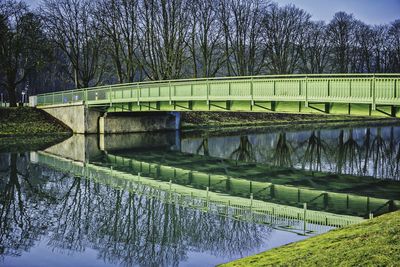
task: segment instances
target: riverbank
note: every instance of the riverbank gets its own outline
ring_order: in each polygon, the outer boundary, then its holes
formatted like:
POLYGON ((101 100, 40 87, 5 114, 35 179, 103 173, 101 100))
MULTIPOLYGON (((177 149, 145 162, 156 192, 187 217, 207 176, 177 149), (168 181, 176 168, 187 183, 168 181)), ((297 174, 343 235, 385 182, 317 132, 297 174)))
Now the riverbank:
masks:
POLYGON ((29 148, 32 150, 37 150, 62 140, 71 134, 70 129, 44 112, 38 109, 27 107, 18 107, 14 108, 0 108, 0 151, 14 151, 25 150, 29 148))
POLYGON ((383 117, 353 116, 345 115, 306 114, 271 113, 264 112, 219 112, 211 111, 209 112, 181 112, 182 128, 187 129, 191 129, 208 128, 208 129, 224 127, 235 128, 239 127, 254 126, 298 125, 308 123, 315 123, 324 124, 351 122, 355 123, 366 122, 376 123, 383 122, 400 122, 399 118, 383 117))
POLYGON ((252 256, 221 265, 227 267, 252 266, 355 266, 397 266, 400 261, 400 212, 396 211, 367 221, 362 223, 334 230, 324 234, 307 239, 303 241, 293 243, 280 247, 252 256))

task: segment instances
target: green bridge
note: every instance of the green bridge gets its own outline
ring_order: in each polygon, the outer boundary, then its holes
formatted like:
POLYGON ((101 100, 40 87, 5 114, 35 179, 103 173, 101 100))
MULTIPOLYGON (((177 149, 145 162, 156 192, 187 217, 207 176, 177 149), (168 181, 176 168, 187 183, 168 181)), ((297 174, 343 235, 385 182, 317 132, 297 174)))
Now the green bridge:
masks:
POLYGON ((340 114, 398 117, 398 108, 400 104, 400 74, 297 74, 295 75, 280 75, 241 77, 229 77, 152 81, 111 85, 41 94, 30 98, 31 105, 42 108, 71 127, 76 133, 91 133, 98 132, 102 133, 127 132, 180 128, 172 125, 172 119, 165 126, 165 118, 153 122, 156 128, 149 129, 137 120, 133 122, 125 120, 121 122, 109 121, 103 114, 122 112, 162 111, 167 112, 192 111, 247 111, 305 113, 340 114), (86 122, 85 126, 69 125, 72 120, 76 120, 77 108, 71 111, 75 116, 65 117, 68 112, 64 107, 80 105, 96 113, 90 115, 82 110, 83 117, 79 120, 86 122), (124 127, 132 124, 139 125, 134 128, 124 127))

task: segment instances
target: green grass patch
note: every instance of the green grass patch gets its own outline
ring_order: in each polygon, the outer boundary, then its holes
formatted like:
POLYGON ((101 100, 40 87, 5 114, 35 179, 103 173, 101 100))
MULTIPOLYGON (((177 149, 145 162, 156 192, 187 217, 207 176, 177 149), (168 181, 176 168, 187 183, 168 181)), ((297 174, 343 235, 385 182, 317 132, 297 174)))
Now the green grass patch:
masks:
POLYGON ((277 248, 252 256, 241 259, 222 265, 227 267, 250 266, 398 266, 400 259, 400 212, 393 212, 359 224, 330 231, 330 232, 298 242, 293 243, 277 248))
POLYGON ((70 129, 43 111, 38 109, 27 107, 19 107, 15 108, 0 108, 0 152, 17 152, 39 150, 61 141, 70 135, 70 129))
POLYGON ((19 107, 15 108, 0 108, 0 137, 9 136, 23 136, 30 135, 28 136, 37 135, 59 133, 69 133, 70 129, 43 111, 38 109, 27 107, 19 107))

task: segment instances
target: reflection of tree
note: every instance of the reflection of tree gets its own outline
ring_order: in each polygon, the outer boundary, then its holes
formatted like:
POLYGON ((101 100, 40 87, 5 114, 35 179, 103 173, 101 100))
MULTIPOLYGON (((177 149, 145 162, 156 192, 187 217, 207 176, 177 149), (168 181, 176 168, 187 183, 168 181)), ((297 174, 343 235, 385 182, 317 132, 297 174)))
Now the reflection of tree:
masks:
POLYGON ((371 129, 367 127, 366 132, 364 138, 363 146, 364 154, 364 163, 362 169, 362 174, 364 175, 368 175, 368 169, 369 159, 371 151, 371 129))
POLYGON ((203 155, 205 156, 209 156, 209 149, 208 142, 208 138, 203 138, 201 143, 199 147, 197 148, 196 153, 196 154, 200 154, 200 151, 203 151, 203 155))
POLYGON ((350 130, 348 139, 344 143, 344 132, 345 131, 341 130, 339 135, 339 139, 337 151, 336 156, 336 169, 337 173, 341 173, 346 172, 353 174, 357 173, 361 173, 361 151, 359 146, 353 136, 353 130, 350 130))
POLYGON ((371 146, 371 153, 373 168, 373 176, 385 177, 384 172, 384 167, 386 162, 387 156, 387 148, 385 139, 382 136, 381 132, 381 128, 377 128, 377 134, 373 140, 371 146))
MULTIPOLYGON (((395 150, 397 149, 397 141, 395 137, 394 131, 394 127, 390 127, 390 135, 388 148, 387 153, 388 160, 387 158, 388 163, 386 164, 387 166, 387 176, 394 177, 399 177, 399 168, 398 163, 399 151, 395 150)), ((399 145, 400 147, 400 142, 399 145)))
POLYGON ((40 192, 30 183, 28 174, 26 172, 27 168, 24 155, 20 155, 13 153, 8 158, 2 157, 3 164, 8 161, 8 168, 1 171, 0 188, 0 254, 16 256, 29 249, 40 232, 41 227, 44 222, 35 215, 42 211, 43 205, 29 205, 34 202, 36 196, 28 193, 35 190, 40 196, 40 192), (21 168, 18 167, 19 160, 21 168))
POLYGON ((322 171, 322 158, 323 154, 327 155, 326 143, 323 142, 320 135, 320 131, 316 134, 315 135, 315 131, 312 131, 311 135, 306 142, 307 146, 302 160, 302 168, 306 168, 307 164, 309 170, 322 171))
POLYGON ((281 132, 279 135, 276 147, 274 153, 273 164, 282 167, 292 167, 292 158, 291 160, 292 149, 287 141, 286 134, 287 133, 281 132))
MULTIPOLYGON (((114 184, 109 176, 105 181, 111 185, 101 185, 90 178, 68 177, 44 167, 37 173, 48 180, 34 188, 24 180, 19 179, 15 174, 15 167, 10 170, 10 179, 0 181, 1 196, 0 217, 1 221, 0 236, 0 255, 18 255, 23 250, 29 249, 40 234, 48 235, 49 240, 48 245, 55 249, 70 253, 81 252, 90 247, 98 251, 98 257, 105 261, 125 266, 140 265, 146 266, 161 265, 175 266, 187 257, 187 251, 207 251, 212 254, 230 256, 244 253, 259 246, 269 233, 268 228, 225 218, 213 213, 205 213, 201 211, 162 202, 155 199, 133 193, 138 185, 128 180, 119 180, 114 184), (21 219, 14 221, 14 215, 21 219)), ((15 166, 13 158, 10 166, 15 166)))
POLYGON ((400 141, 397 147, 397 151, 395 161, 395 172, 394 177, 396 177, 396 180, 400 180, 400 141))
POLYGON ((241 161, 250 162, 255 161, 255 152, 254 154, 253 146, 250 141, 248 137, 249 136, 240 136, 240 139, 239 146, 231 153, 230 158, 235 160, 237 161, 241 161))

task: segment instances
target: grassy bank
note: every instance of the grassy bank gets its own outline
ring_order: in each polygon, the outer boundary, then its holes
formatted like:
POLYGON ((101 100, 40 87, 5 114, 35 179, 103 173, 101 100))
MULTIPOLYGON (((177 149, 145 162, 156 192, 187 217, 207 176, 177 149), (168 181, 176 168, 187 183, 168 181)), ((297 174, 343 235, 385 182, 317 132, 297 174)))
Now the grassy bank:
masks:
POLYGON ((296 124, 312 122, 325 123, 350 121, 353 122, 368 121, 372 122, 383 121, 399 121, 399 119, 387 117, 375 117, 359 116, 337 115, 309 114, 300 114, 278 113, 254 112, 208 112, 198 111, 196 112, 182 112, 182 125, 184 128, 211 127, 215 127, 228 126, 233 127, 237 126, 260 125, 267 126, 269 125, 274 126, 278 124, 284 125, 287 124, 296 124))
POLYGON ((342 122, 352 122, 356 123, 363 122, 363 123, 368 122, 374 123, 379 122, 398 122, 399 119, 387 117, 350 116, 348 115, 334 115, 312 114, 299 114, 277 113, 253 112, 217 112, 182 112, 182 128, 188 129, 229 127, 258 126, 296 125, 311 123, 328 124, 342 122))
POLYGON ((362 223, 331 231, 327 233, 298 242, 293 243, 258 254, 222 265, 227 267, 240 266, 398 266, 400 259, 400 212, 393 212, 362 223))
POLYGON ((71 134, 71 130, 41 110, 28 107, 19 107, 17 108, 0 108, 0 151, 12 151, 35 150, 40 149, 57 142, 63 139, 71 134))

